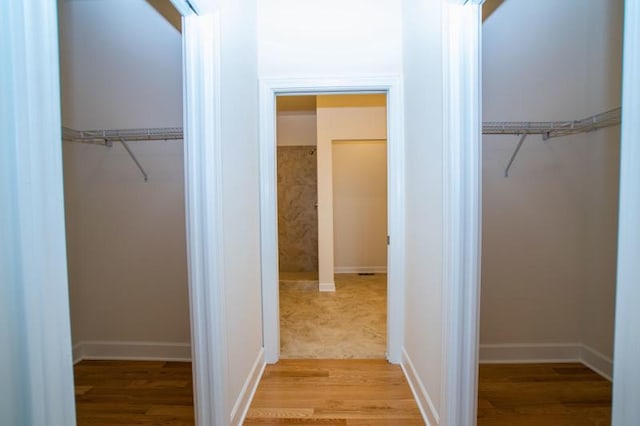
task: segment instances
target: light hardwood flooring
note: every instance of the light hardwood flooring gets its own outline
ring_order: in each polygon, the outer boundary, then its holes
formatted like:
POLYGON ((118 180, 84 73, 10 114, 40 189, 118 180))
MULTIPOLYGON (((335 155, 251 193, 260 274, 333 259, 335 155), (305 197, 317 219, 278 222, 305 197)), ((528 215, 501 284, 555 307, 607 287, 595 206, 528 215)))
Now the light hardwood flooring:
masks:
MULTIPOLYGON (((267 366, 249 411, 245 424, 332 425, 416 425, 423 424, 409 388, 399 367, 382 360, 282 360, 277 364, 267 366)), ((611 383, 581 364, 519 364, 515 365, 480 365, 478 426, 597 426, 610 425, 611 405, 611 383)), ((194 424, 191 363, 115 361, 82 361, 74 367, 78 425, 158 425, 173 426, 194 424)))
POLYGON ((308 425, 424 425, 422 419, 409 387, 399 366, 390 364, 383 360, 282 360, 277 364, 267 366, 249 410, 245 425, 272 424, 308 425))

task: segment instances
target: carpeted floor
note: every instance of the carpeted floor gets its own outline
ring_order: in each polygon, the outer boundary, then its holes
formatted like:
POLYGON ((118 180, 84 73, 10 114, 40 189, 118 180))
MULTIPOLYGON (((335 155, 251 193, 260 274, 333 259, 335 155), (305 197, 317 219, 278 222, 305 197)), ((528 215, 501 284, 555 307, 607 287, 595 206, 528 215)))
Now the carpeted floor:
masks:
POLYGON ((355 274, 335 274, 336 292, 319 292, 317 282, 285 280, 280 283, 280 324, 281 358, 330 359, 369 358, 385 358, 386 346, 386 334, 387 278, 386 274, 367 275, 362 276, 355 274))

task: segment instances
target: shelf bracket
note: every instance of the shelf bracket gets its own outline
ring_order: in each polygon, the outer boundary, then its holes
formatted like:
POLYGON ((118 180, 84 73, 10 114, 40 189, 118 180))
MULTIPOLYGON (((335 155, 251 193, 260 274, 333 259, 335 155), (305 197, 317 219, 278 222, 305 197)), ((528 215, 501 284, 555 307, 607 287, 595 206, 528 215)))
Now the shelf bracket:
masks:
POLYGON ((525 140, 528 134, 529 133, 525 132, 521 135, 521 137, 517 145, 505 170, 505 175, 504 173, 505 178, 510 176, 509 175, 509 171, 515 159, 525 140))
POLYGON ((144 178, 144 181, 147 182, 148 180, 148 176, 147 174, 136 157, 133 153, 128 145, 125 141, 124 138, 120 138, 119 140, 129 155, 133 160, 139 169, 142 174, 144 178))

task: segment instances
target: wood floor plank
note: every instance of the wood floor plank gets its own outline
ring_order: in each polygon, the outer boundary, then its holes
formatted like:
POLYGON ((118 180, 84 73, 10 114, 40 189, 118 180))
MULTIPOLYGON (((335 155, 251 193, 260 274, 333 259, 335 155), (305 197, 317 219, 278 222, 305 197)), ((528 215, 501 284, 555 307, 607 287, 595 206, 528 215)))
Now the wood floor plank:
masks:
POLYGON ((81 361, 74 368, 76 391, 76 400, 77 422, 78 426, 139 425, 189 426, 194 425, 193 396, 191 370, 191 363, 183 363, 152 361, 81 361))
POLYGON ((399 366, 389 364, 384 360, 282 360, 278 363, 267 367, 256 393, 245 424, 339 424, 343 425, 384 424, 402 425, 407 424, 422 424, 420 414, 409 387, 399 366))
MULTIPOLYGON (((267 367, 245 421, 245 425, 267 425, 408 426, 424 424, 409 388, 399 367, 382 360, 284 360, 267 367)), ((478 426, 610 426, 611 406, 611 383, 581 364, 505 364, 499 365, 480 365, 479 374, 478 426)), ((191 368, 190 363, 113 361, 84 361, 75 366, 77 419, 80 426, 137 425, 192 426, 194 422, 191 368)))

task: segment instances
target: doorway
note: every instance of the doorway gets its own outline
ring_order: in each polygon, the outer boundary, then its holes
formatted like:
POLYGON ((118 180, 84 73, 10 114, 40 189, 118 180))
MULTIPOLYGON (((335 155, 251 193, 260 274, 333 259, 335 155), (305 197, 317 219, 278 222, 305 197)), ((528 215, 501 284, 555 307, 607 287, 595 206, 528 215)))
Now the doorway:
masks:
MULTIPOLYGON (((385 95, 387 100, 386 120, 388 125, 386 131, 388 172, 387 176, 388 198, 388 233, 390 240, 387 257, 388 288, 387 293, 387 338, 385 356, 391 363, 399 363, 401 350, 402 286, 403 281, 401 263, 403 255, 404 182, 402 172, 403 168, 402 115, 402 99, 398 79, 354 79, 336 85, 334 81, 320 79, 316 80, 266 80, 262 81, 260 105, 261 197, 261 233, 263 308, 265 358, 268 363, 275 363, 280 357, 280 304, 277 212, 276 155, 276 96, 369 94, 374 93, 385 95)), ((323 225, 319 218, 319 287, 324 289, 335 284, 333 280, 334 265, 333 244, 331 240, 331 255, 323 258, 323 251, 327 248, 323 243, 323 225), (330 267, 322 266, 326 262, 330 267)), ((318 152, 319 156, 332 154, 332 143, 326 146, 326 152, 318 152)), ((333 240, 333 212, 330 219, 331 231, 324 234, 333 240)), ((319 184, 318 198, 323 199, 322 184, 319 184)))
POLYGON ((386 94, 277 96, 277 172, 280 334, 281 358, 327 359, 350 358, 385 358, 386 349, 387 279, 387 155, 386 94))

